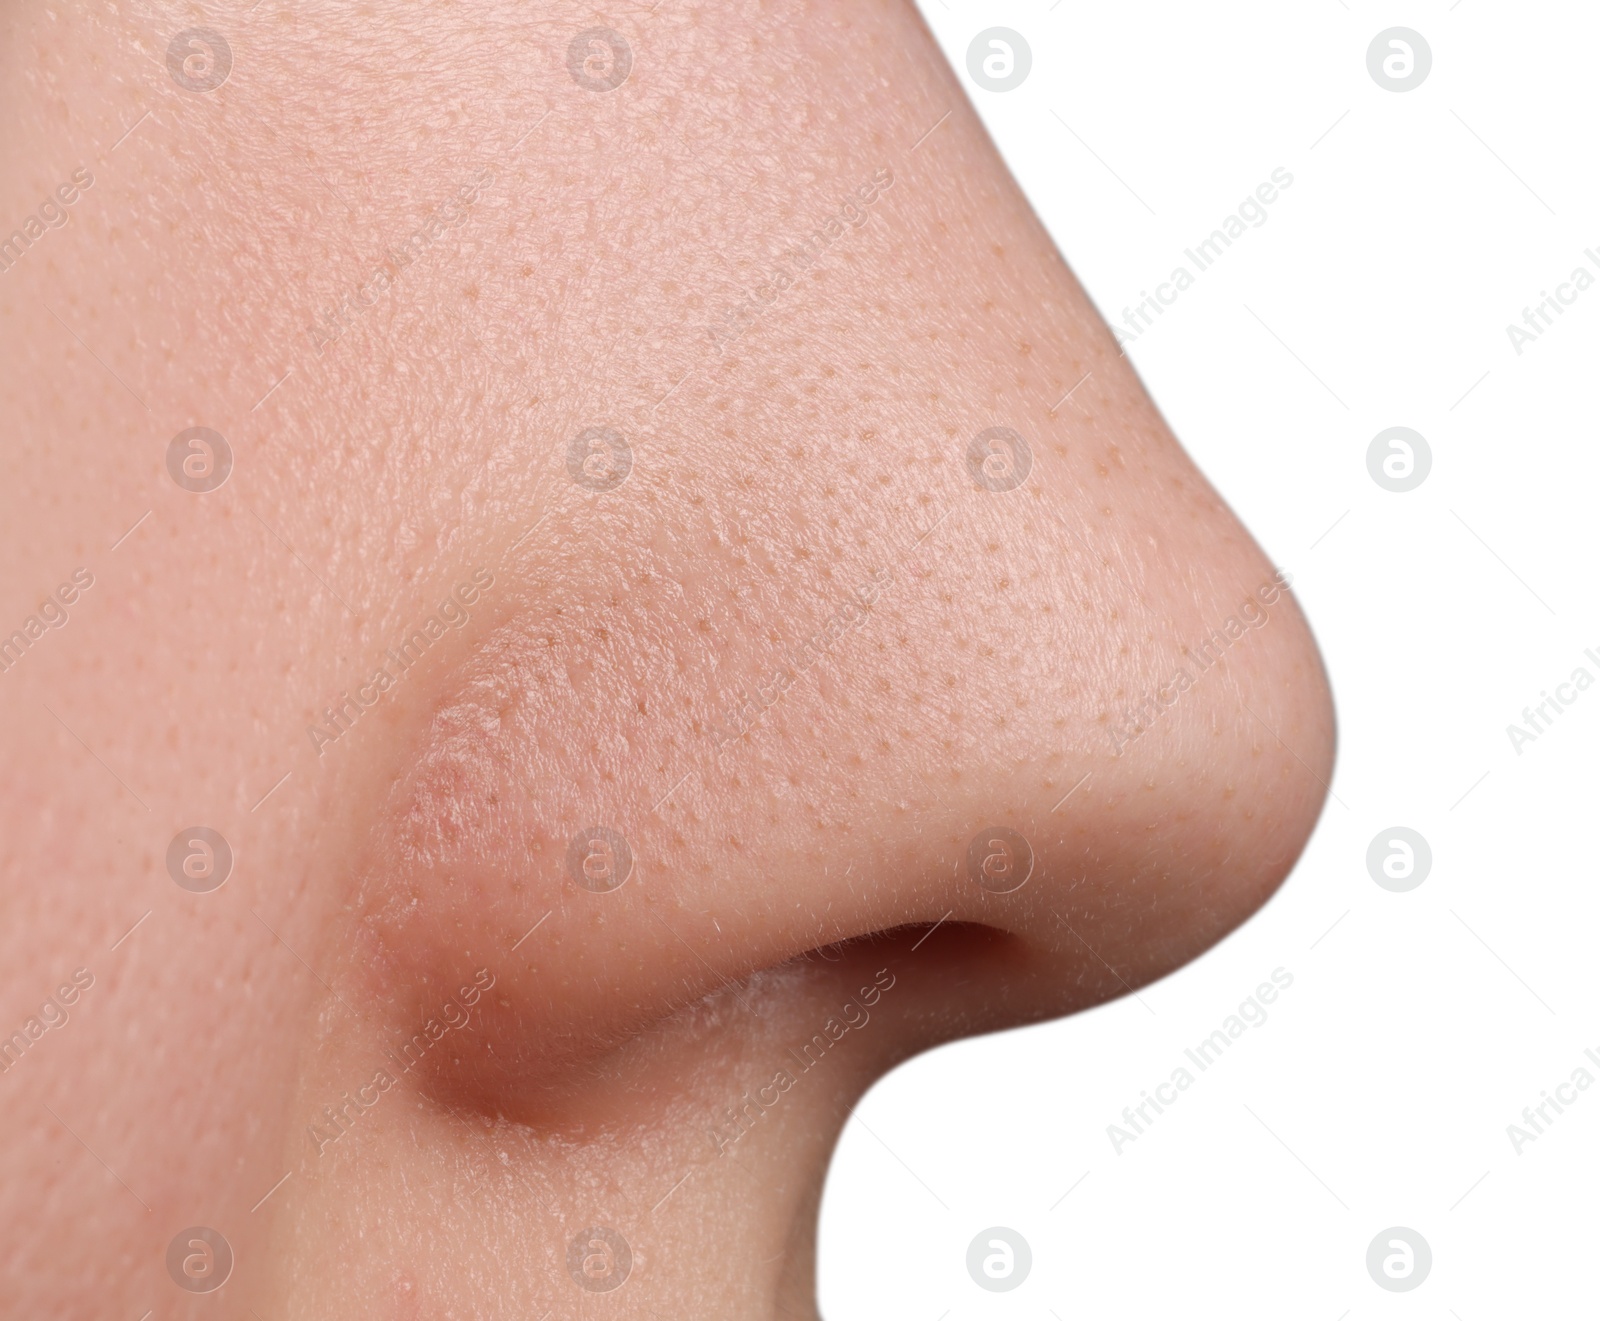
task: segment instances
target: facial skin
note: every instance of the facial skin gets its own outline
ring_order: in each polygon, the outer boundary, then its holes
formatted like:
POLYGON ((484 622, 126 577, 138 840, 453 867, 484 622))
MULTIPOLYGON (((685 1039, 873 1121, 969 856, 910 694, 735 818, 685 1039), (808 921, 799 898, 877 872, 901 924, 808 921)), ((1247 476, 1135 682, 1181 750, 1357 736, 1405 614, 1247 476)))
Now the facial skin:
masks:
MULTIPOLYGON (((1332 708, 1314 643, 1276 571, 1181 451, 989 144, 956 81, 909 4, 671 0, 659 7, 266 3, 201 19, 189 6, 19 6, 5 15, 0 231, 73 194, 0 280, 0 398, 6 429, 0 631, 56 606, 0 678, 6 745, 0 760, 0 1029, 26 1041, 0 1078, 0 1282, 16 1315, 434 1318, 811 1315, 814 1218, 831 1146, 855 1098, 893 1064, 940 1041, 1073 1012, 1161 977, 1241 923, 1287 875, 1321 808, 1333 750, 1332 708), (167 1272, 168 1243, 193 1225, 219 1230, 235 1260, 219 1292, 184 1293, 167 1272), (187 91, 167 71, 167 43, 200 21, 224 33, 233 67, 220 88, 187 91), (168 443, 194 426, 225 438, 233 468, 218 490, 184 490, 168 470, 168 443), (619 87, 592 91, 567 66, 574 36, 600 26, 622 34, 633 63, 619 87), (225 838, 234 861, 221 888, 206 887, 197 824, 225 838), (1026 479, 1009 444, 968 449, 997 426, 1025 439, 1026 479), (632 1262, 620 1288, 597 1292, 623 1240, 632 1262), (53 996, 55 1026, 23 1030, 53 996)), ((577 70, 603 88, 614 54, 604 41, 579 45, 577 70)))

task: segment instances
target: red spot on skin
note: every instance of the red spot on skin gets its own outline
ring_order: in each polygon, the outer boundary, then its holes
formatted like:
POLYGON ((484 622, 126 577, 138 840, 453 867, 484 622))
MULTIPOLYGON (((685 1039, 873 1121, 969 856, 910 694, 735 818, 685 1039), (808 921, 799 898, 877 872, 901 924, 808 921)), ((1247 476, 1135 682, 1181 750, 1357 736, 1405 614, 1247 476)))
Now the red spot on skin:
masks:
POLYGON ((392 1292, 393 1302, 392 1315, 395 1321, 416 1321, 419 1315, 420 1301, 414 1277, 409 1270, 403 1269, 396 1274, 392 1292))

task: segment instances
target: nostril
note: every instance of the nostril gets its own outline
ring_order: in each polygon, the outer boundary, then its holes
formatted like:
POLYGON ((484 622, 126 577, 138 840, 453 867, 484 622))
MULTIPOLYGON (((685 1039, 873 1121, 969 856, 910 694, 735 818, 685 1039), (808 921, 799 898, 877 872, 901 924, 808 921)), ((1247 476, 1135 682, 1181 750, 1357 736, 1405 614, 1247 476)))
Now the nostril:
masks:
POLYGON ((798 956, 802 960, 818 960, 825 963, 840 963, 875 954, 902 955, 915 952, 937 932, 943 933, 946 945, 966 950, 1017 939, 1010 932, 980 923, 956 919, 945 919, 940 921, 903 923, 815 947, 798 956))
POLYGON ((811 1023, 815 1030, 802 1035, 801 1060, 833 1042, 832 1034, 880 1024, 874 1060, 897 1059, 973 1027, 1003 1005, 993 980, 1008 963, 1015 970, 1021 937, 981 922, 947 918, 898 924, 815 946, 703 989, 684 976, 668 976, 678 994, 634 995, 628 1012, 552 1023, 545 1009, 491 968, 428 976, 426 992, 407 994, 392 1030, 380 1031, 379 1068, 443 1109, 506 1116, 543 1132, 577 1137, 606 1126, 606 1116, 623 1125, 632 1111, 625 1102, 669 1056, 732 1056, 784 1024, 811 1023))

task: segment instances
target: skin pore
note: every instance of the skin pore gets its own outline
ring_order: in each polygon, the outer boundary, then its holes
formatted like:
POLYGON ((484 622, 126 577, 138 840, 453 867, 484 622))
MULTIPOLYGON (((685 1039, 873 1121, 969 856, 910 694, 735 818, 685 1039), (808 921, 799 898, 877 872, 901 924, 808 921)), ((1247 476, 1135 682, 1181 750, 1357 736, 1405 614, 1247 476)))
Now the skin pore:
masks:
POLYGON ((0 400, 5 418, 0 635, 23 630, 2 671, 0 1033, 23 1032, 0 1077, 4 1296, 17 1315, 454 1318, 811 1316, 815 1215, 830 1152, 851 1104, 887 1068, 939 1041, 1064 1014, 1125 993, 1190 960, 1254 911, 1289 872, 1320 810, 1334 750, 1331 706, 1317 651, 1284 581, 1182 452, 1007 173, 914 9, 902 0, 678 0, 630 7, 265 0, 252 8, 139 3, 8 7, 1 42, 0 231, 30 234, 0 278, 0 400), (224 1236, 234 1264, 216 1293, 186 1293, 168 1271, 168 1245, 195 1225, 224 1236), (228 78, 207 90, 215 62, 167 56, 176 34, 203 26, 227 41, 228 78))

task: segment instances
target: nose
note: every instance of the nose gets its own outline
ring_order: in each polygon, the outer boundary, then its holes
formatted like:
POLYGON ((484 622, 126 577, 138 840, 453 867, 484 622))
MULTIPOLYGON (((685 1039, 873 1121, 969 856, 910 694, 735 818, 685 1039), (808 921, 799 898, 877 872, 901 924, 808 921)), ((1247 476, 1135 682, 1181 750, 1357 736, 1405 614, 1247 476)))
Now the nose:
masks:
MULTIPOLYGON (((411 1153, 460 1128, 515 1126, 534 1214, 561 1235, 605 1228, 664 1281, 677 1269, 659 1246, 732 1203, 745 1209, 728 1246, 730 1304, 809 1293, 809 1236, 827 1150, 850 1101, 893 1063, 936 1042, 1062 1014, 1129 992, 1196 955, 1255 909, 1289 871, 1320 809, 1334 746, 1331 707, 1316 650, 1284 574, 1268 563, 1130 387, 1069 443, 1046 423, 1024 437, 1031 480, 1017 485, 959 443, 984 417, 953 427, 957 442, 894 475, 886 506, 906 511, 898 521, 864 513, 844 491, 805 490, 807 455, 770 468, 754 505, 774 511, 762 537, 734 494, 673 514, 683 558, 634 559, 618 548, 657 545, 673 481, 645 478, 628 511, 601 522, 589 506, 560 515, 538 577, 506 576, 495 625, 460 662, 439 670, 415 720, 395 731, 395 771, 375 799, 373 832, 353 868, 343 976, 363 1002, 379 1006, 383 1066, 418 1109, 400 1120, 411 1153)), ((603 1232, 579 1256, 603 1275, 618 1250, 603 1232)))
POLYGON ((1270 566, 1173 445, 1141 451, 1070 456, 999 497, 980 481, 947 483, 948 507, 928 535, 909 525, 763 596, 727 589, 751 573, 749 541, 710 533, 679 572, 625 585, 598 543, 576 525, 550 588, 513 584, 496 629, 442 687, 390 793, 361 873, 358 974, 415 1020, 441 988, 487 969, 494 979, 472 1038, 426 1073, 441 1094, 538 1123, 582 1129, 597 1112, 590 1070, 715 1000, 720 1033, 758 1033, 775 987, 848 989, 894 953, 899 1004, 916 998, 915 1030, 887 1056, 945 1037, 1069 1011, 1136 987, 1190 958, 1252 912, 1289 870, 1321 805, 1332 752, 1332 716, 1317 654, 1284 573, 1270 566), (1112 533, 1100 510, 1128 503, 1128 522, 1112 533))
MULTIPOLYGON (((953 117, 940 164, 985 190, 980 207, 912 162, 895 168, 896 230, 805 266, 808 289, 780 316, 744 318, 705 363, 663 379, 658 410, 609 418, 605 401, 626 396, 599 370, 571 379, 476 531, 451 546, 495 566, 495 585, 466 628, 414 666, 346 801, 362 842, 327 866, 345 902, 331 928, 329 982, 363 1021, 326 1029, 299 1082, 309 1150, 278 1208, 296 1281, 338 1278, 349 1293, 430 1314, 484 1280, 482 1308, 568 1309, 603 1291, 617 1314, 812 1315, 809 1249, 828 1151, 854 1099, 894 1063, 937 1042, 1059 1015, 1130 992, 1191 958, 1247 917, 1287 875, 1320 810, 1333 753, 1333 716, 1320 659, 1290 587, 1184 455, 1001 172, 975 124, 953 117), (431 1230, 362 1209, 424 1203, 447 1210, 448 1252, 431 1230), (356 1230, 388 1245, 353 1263, 344 1245, 356 1230), (354 1079, 367 1088, 353 1111, 326 1104, 354 1079)), ((613 253, 681 290, 683 256, 613 253)), ((280 1315, 316 1312, 309 1286, 294 1283, 280 1315)))

